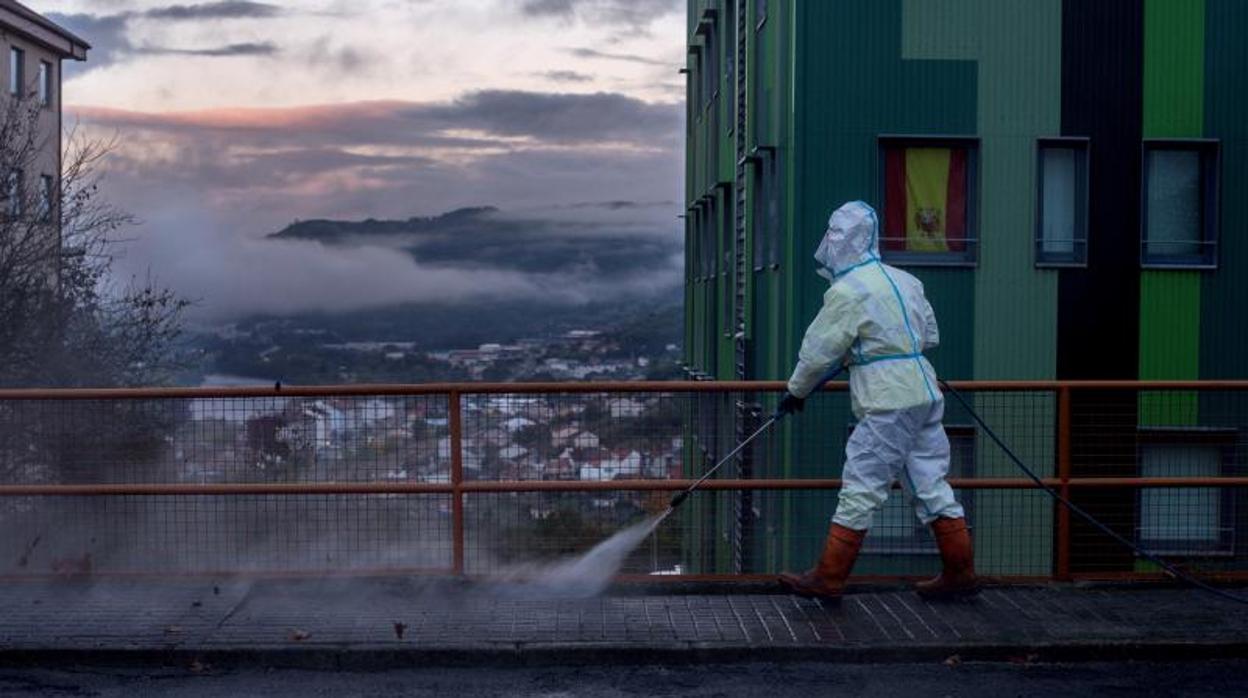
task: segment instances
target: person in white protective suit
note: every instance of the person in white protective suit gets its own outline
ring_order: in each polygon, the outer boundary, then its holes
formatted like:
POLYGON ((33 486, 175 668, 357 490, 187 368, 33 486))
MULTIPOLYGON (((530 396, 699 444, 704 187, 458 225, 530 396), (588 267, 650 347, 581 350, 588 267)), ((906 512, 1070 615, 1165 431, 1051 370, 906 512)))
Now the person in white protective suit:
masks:
POLYGON ((807 330, 780 411, 786 414, 801 410, 805 399, 834 365, 848 365, 853 411, 858 421, 847 444, 842 490, 822 554, 815 566, 804 574, 781 574, 780 583, 794 594, 839 599, 875 513, 882 507, 895 480, 912 497, 919 520, 932 527, 942 557, 943 571, 936 579, 919 583, 916 590, 925 597, 946 597, 973 593, 977 588, 971 540, 962 509, 946 480, 951 449, 942 422, 944 403, 934 369, 921 352, 938 346, 938 325, 921 283, 914 276, 879 261, 879 225, 875 210, 859 200, 843 205, 832 214, 825 234, 815 254, 820 274, 832 282, 824 295, 823 306, 807 330))

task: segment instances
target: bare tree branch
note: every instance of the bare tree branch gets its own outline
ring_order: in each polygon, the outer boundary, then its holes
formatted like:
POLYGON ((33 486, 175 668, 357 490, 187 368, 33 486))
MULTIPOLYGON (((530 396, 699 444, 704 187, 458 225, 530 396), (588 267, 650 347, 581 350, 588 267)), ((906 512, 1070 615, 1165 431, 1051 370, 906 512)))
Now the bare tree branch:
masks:
POLYGON ((39 125, 43 111, 36 99, 0 99, 0 243, 0 318, 0 386, 106 386, 145 385, 169 382, 182 363, 178 349, 183 312, 189 303, 149 277, 120 283, 114 278, 113 263, 124 241, 119 234, 137 220, 101 197, 102 166, 116 146, 116 139, 91 139, 75 126, 66 132, 59 176, 46 180, 34 177, 51 138, 39 125))

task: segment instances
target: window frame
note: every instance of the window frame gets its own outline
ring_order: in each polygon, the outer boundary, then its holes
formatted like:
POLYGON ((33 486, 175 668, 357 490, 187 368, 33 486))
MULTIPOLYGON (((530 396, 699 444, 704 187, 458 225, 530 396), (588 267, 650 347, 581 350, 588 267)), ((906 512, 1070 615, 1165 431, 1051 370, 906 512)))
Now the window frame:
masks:
MULTIPOLYGON (((1143 497, 1145 488, 1140 488, 1136 495, 1134 530, 1136 542, 1154 554, 1185 558, 1221 558, 1234 556, 1236 538, 1235 489, 1221 486, 1218 493, 1220 504, 1217 541, 1212 548, 1205 550, 1197 549, 1204 541, 1178 541, 1179 548, 1166 548, 1176 544, 1176 540, 1155 540, 1143 538, 1143 497)), ((1219 450, 1218 477, 1228 476, 1234 469, 1236 450, 1239 443, 1238 429, 1217 427, 1186 427, 1164 426, 1160 427, 1139 427, 1137 431, 1137 472, 1144 478, 1143 467, 1144 447, 1149 445, 1170 446, 1216 446, 1219 450)), ((1180 488, 1146 488, 1154 491, 1165 491, 1180 488)))
POLYGON ((725 19, 724 23, 725 37, 724 76, 725 94, 731 95, 730 100, 728 124, 726 132, 729 136, 734 134, 737 117, 736 85, 737 81, 737 53, 739 38, 738 15, 739 7, 738 3, 745 0, 725 0, 725 19))
POLYGON ((1219 264, 1221 157, 1221 141, 1217 139, 1196 138, 1172 139, 1143 139, 1141 147, 1141 174, 1139 236, 1140 240, 1140 268, 1150 270, 1217 270, 1219 264), (1148 201, 1150 174, 1148 164, 1150 151, 1194 151, 1200 156, 1201 196, 1201 241, 1191 241, 1204 248, 1197 256, 1169 255, 1149 252, 1149 242, 1147 237, 1148 219, 1148 201))
MULTIPOLYGON (((909 535, 888 535, 888 527, 880 526, 878 517, 882 510, 876 512, 876 524, 864 543, 862 553, 866 555, 883 555, 906 554, 939 555, 939 549, 933 537, 925 531, 929 528, 920 523, 913 510, 913 501, 906 498, 904 490, 898 487, 893 487, 884 506, 889 506, 890 502, 901 501, 911 526, 909 535)), ((951 462, 948 477, 963 478, 975 478, 978 433, 974 424, 943 424, 951 446, 951 462)), ((966 512, 967 520, 971 520, 974 509, 974 490, 958 491, 958 501, 966 512)), ((856 423, 850 422, 846 435, 847 441, 856 423)))
POLYGON ((55 220, 56 200, 56 188, 55 179, 52 175, 44 174, 40 174, 40 210, 38 213, 39 221, 45 223, 51 223, 55 220))
POLYGON ((16 46, 10 46, 9 58, 10 62, 9 71, 9 94, 20 98, 25 96, 25 50, 16 46))
POLYGON ((1035 158, 1034 244, 1033 249, 1035 268, 1087 268, 1090 246, 1090 214, 1091 156, 1090 137, 1061 136, 1057 137, 1044 137, 1036 139, 1035 158), (1058 253, 1047 253, 1043 251, 1044 165, 1043 154, 1046 148, 1075 150, 1082 161, 1076 162, 1076 195, 1082 199, 1076 202, 1076 212, 1082 216, 1076 220, 1076 235, 1082 232, 1082 238, 1076 237, 1071 241, 1073 250, 1069 255, 1058 253), (1082 245, 1082 253, 1078 252, 1082 245))
POLYGON ((720 245, 723 247, 718 256, 721 266, 719 276, 724 291, 720 313, 723 328, 722 333, 725 338, 731 338, 733 331, 732 313, 735 296, 733 287, 735 239, 734 205, 731 194, 732 190, 728 182, 722 182, 717 185, 717 190, 723 193, 719 205, 720 245))
POLYGON ((25 174, 22 168, 11 168, 5 176, 3 184, 4 189, 2 198, 3 208, 2 214, 10 219, 20 219, 24 214, 23 200, 25 192, 25 174))
POLYGON ((881 232, 881 243, 883 239, 887 206, 887 175, 886 152, 891 148, 961 148, 968 151, 967 164, 966 220, 967 234, 965 240, 966 250, 960 253, 946 252, 934 252, 886 251, 882 243, 880 248, 881 260, 896 266, 928 267, 976 268, 979 264, 980 222, 979 202, 980 196, 980 172, 979 157, 981 138, 972 135, 878 134, 877 139, 877 200, 880 204, 877 211, 881 232))
POLYGON ((45 60, 40 60, 39 65, 40 69, 38 91, 39 89, 39 98, 41 106, 49 108, 53 106, 52 102, 53 98, 53 64, 45 60))
POLYGON ((781 229, 784 217, 782 193, 780 189, 780 166, 778 149, 768 146, 756 148, 752 154, 753 178, 752 207, 750 213, 752 232, 751 247, 753 272, 775 271, 780 268, 781 250, 781 229))

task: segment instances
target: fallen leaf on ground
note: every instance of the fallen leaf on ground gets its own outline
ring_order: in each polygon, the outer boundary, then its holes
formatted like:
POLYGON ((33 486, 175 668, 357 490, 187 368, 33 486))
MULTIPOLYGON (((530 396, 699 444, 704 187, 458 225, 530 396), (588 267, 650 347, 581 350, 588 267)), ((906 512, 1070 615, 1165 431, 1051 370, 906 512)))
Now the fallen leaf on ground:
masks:
POLYGON ((296 629, 291 631, 289 638, 292 641, 298 642, 303 641, 309 638, 311 634, 306 631, 296 629))
POLYGON ((953 667, 960 665, 962 661, 959 655, 955 654, 947 658, 943 663, 947 666, 953 667))

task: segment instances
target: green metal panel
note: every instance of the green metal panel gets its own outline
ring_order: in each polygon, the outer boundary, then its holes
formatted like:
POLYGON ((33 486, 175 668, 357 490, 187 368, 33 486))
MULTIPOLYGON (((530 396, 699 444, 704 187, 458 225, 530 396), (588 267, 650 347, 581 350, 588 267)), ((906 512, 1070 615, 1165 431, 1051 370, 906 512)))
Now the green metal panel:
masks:
MULTIPOLYGON (((903 7, 903 55, 914 58, 976 61, 978 72, 977 119, 980 142, 980 231, 979 262, 975 277, 973 352, 956 352, 974 360, 970 371, 961 374, 981 379, 1044 379, 1056 376, 1057 272, 1034 267, 1035 176, 1036 138, 1061 133, 1061 0, 905 0, 903 7)), ((1051 526, 1051 507, 1035 498, 1019 503, 1013 493, 985 492, 976 494, 976 541, 981 550, 1008 550, 1004 541, 1014 535, 1000 511, 1051 526)), ((1053 425, 1053 402, 1028 406, 1026 421, 998 420, 994 427, 1022 458, 1046 474, 1052 473, 1052 430, 1036 434, 1036 423, 1053 425)), ((983 476, 1014 476, 1013 467, 982 433, 976 439, 976 474, 983 476)), ((1019 557, 1047 567, 1050 548, 1043 546, 1019 557)), ((1016 560, 993 560, 981 556, 980 567, 989 573, 1006 564, 1016 572, 1016 560)), ((982 413, 990 414, 992 396, 976 401, 982 413)), ((968 423, 969 417, 952 410, 946 421, 968 423)), ((1043 575, 1047 568, 1028 571, 1043 575)))
POLYGON ((1144 0, 1144 83, 1143 132, 1145 138, 1174 137, 1199 137, 1203 131, 1204 119, 1205 0, 1144 0))
MULTIPOLYGON (((1140 379, 1195 379, 1199 377, 1200 352, 1199 347, 1200 331, 1201 272, 1192 271, 1144 271, 1141 277, 1140 360, 1140 379)), ((1141 425, 1172 426, 1197 424, 1197 396, 1193 393, 1141 396, 1139 418, 1141 425)))
MULTIPOLYGON (((1201 0, 1145 0, 1144 55, 1143 137, 1148 138, 1200 137, 1203 131, 1204 51, 1205 3, 1201 0)), ((1139 375, 1141 379, 1196 379, 1200 376, 1199 356, 1201 293, 1201 274, 1193 271, 1143 271, 1141 275, 1140 310, 1139 375)), ((1140 423, 1150 425, 1197 424, 1197 398, 1195 394, 1164 396, 1142 396, 1140 403, 1140 423)))
MULTIPOLYGON (((801 335, 818 308, 827 282, 816 275, 811 256, 826 226, 827 217, 841 202, 857 199, 878 203, 878 135, 888 133, 972 135, 976 133, 976 64, 959 60, 905 60, 901 53, 903 13, 902 0, 865 1, 829 0, 799 3, 796 30, 794 125, 793 227, 789 231, 788 287, 795 293, 783 340, 785 361, 790 367, 801 335)), ((944 348, 934 358, 938 370, 951 377, 970 377, 972 364, 972 325, 975 311, 974 272, 968 269, 910 268, 923 281, 940 318, 944 348)), ((836 476, 840 471, 848 414, 847 405, 840 414, 820 425, 799 424, 798 429, 824 429, 827 439, 799 439, 789 456, 797 475, 836 476)), ((822 531, 833 510, 834 500, 795 499, 788 530, 822 531)), ((866 557, 859 567, 860 572, 885 571, 910 562, 866 557)), ((816 553, 817 539, 799 538, 793 555, 799 565, 816 553)))
POLYGON ((1055 375, 1056 349, 1057 273, 1033 268, 1033 236, 1035 177, 1035 138, 1060 133, 1061 47, 1061 0, 904 0, 902 51, 905 58, 945 60, 975 60, 978 68, 977 121, 980 140, 980 245, 976 284, 973 376, 980 379, 1045 379, 1055 375))
POLYGON ((1248 297, 1248 198, 1242 194, 1248 186, 1248 68, 1248 40, 1248 4, 1239 0, 1206 0, 1204 60, 1206 73, 1204 100, 1204 133, 1206 137, 1220 139, 1221 173, 1219 267, 1216 272, 1202 275, 1200 360, 1201 378, 1224 379, 1248 377, 1248 324, 1244 322, 1244 310, 1248 297))

